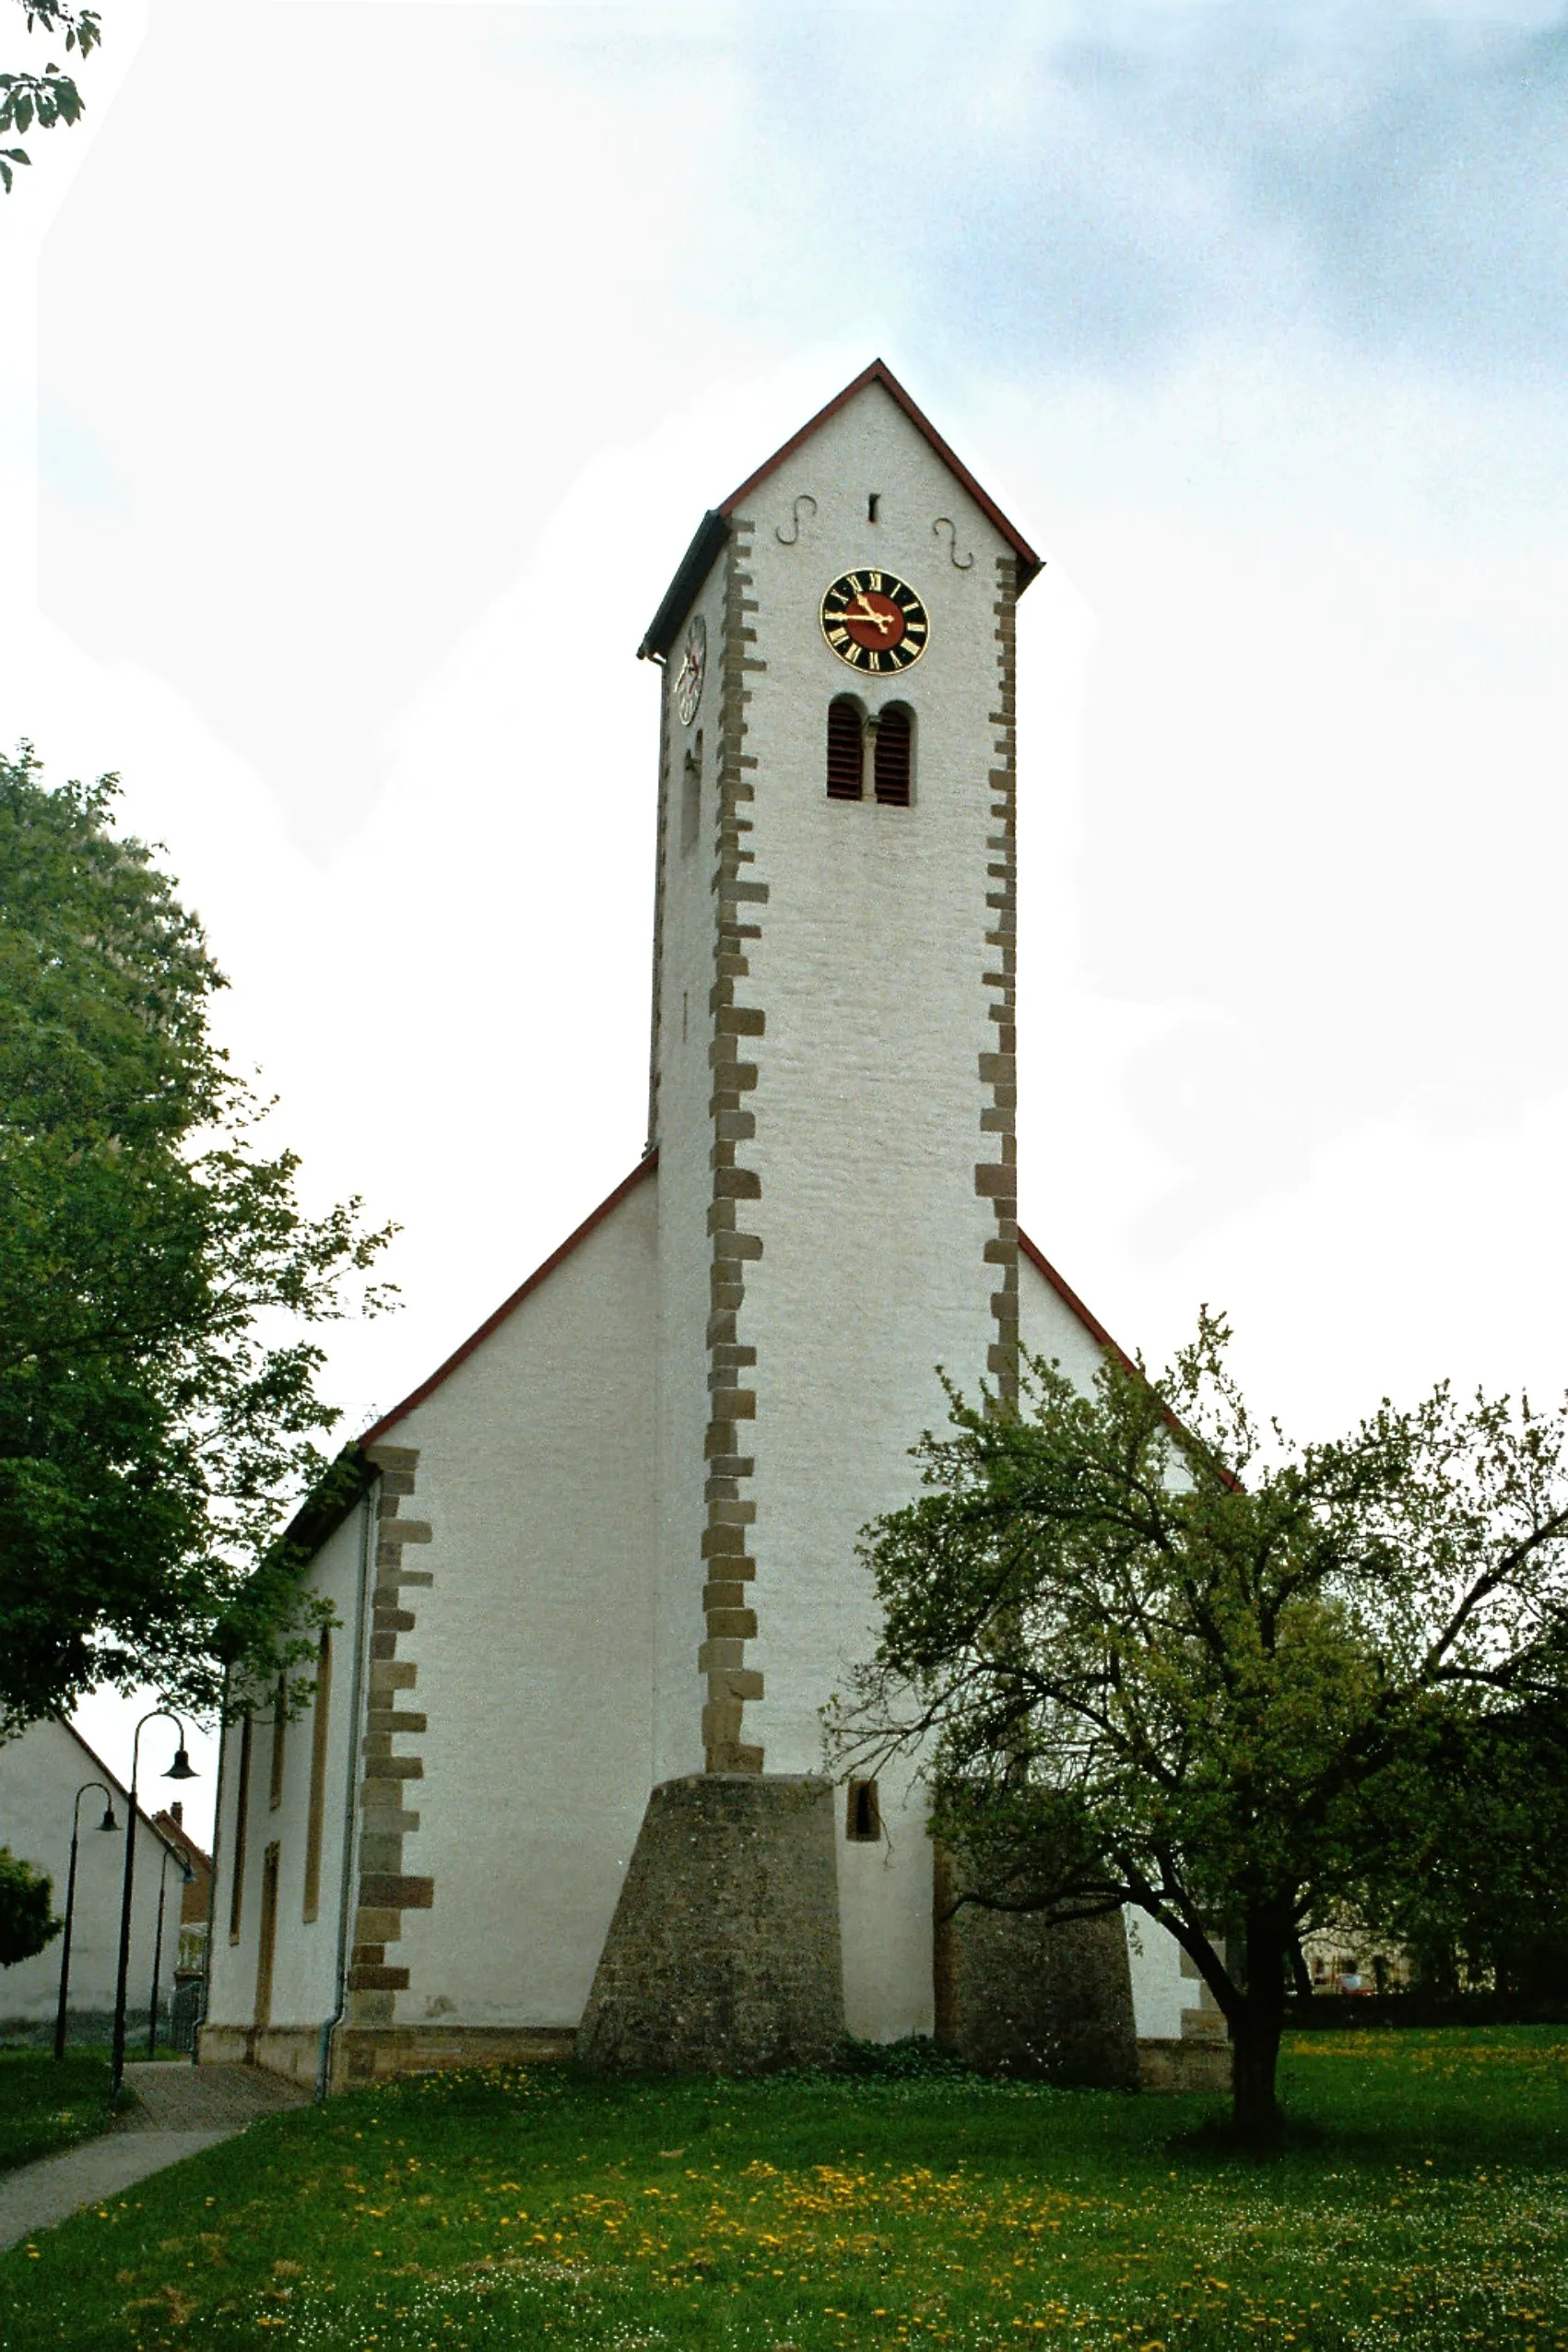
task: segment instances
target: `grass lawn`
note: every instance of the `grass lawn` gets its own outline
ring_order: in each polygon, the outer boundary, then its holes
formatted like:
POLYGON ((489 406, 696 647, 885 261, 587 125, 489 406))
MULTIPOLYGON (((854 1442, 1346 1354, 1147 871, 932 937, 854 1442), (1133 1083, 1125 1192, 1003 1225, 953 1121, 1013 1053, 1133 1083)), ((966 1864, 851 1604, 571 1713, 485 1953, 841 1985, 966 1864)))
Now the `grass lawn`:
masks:
POLYGON ((1503 2347, 1568 2352, 1568 2033, 1557 2027, 1301 2037, 1287 2058, 1291 2110, 1322 2138, 1259 2167, 1218 2155, 1196 2132, 1213 2102, 1002 2086, 921 2076, 600 2086, 552 2069, 431 2076, 275 2118, 0 2260, 0 2343, 10 2352, 41 2348, 301 2346, 323 2352, 435 2352, 561 2344, 591 2352, 808 2352, 896 2346, 1138 2347, 1503 2347))
POLYGON ((70 2052, 57 2064, 50 2055, 31 2050, 0 2052, 0 2172, 9 2170, 103 2131, 111 2122, 110 2067, 106 2056, 70 2052))

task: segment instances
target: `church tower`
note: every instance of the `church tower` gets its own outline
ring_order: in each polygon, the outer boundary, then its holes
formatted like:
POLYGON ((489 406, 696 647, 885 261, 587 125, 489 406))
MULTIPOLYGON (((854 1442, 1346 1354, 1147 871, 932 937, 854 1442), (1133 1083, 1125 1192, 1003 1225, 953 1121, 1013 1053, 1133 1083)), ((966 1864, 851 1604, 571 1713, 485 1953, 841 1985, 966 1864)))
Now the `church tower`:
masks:
POLYGON ((433 2064, 576 2058, 592 2068, 745 2069, 832 2061, 845 2031, 872 2041, 927 2033, 977 2064, 1104 2082, 1181 2078, 1225 2055, 1215 2020, 1189 2008, 1176 1944, 1161 1930, 998 1918, 958 1907, 907 1764, 843 1788, 824 1772, 821 1711, 878 1638, 860 1531, 918 1492, 910 1448, 947 1411, 937 1366, 969 1395, 1013 1389, 1020 1337, 1087 1389, 1114 1342, 1016 1223, 1015 609, 1040 561, 880 362, 874 363, 701 523, 641 647, 662 668, 650 1150, 623 1181, 434 1371, 348 1448, 292 1524, 303 1588, 326 1606, 308 1739, 239 1713, 225 1730, 205 2059, 250 2058, 327 2087, 433 2064))
MULTIPOLYGON (((659 1376, 654 1777, 819 1774, 822 1706, 876 1637, 870 1581, 855 1551, 866 1521, 912 1495, 911 1445, 945 1414, 938 1365, 969 1393, 1015 1381, 1019 1279, 1015 1149, 1015 605, 1040 561, 878 360, 702 521, 640 649, 663 666, 650 1140, 658 1151, 659 1376)), ((899 1824, 899 1791, 863 1792, 863 1835, 839 1838, 838 1892, 848 2023, 860 2032, 930 2030, 930 1853, 917 1819, 899 1824)))

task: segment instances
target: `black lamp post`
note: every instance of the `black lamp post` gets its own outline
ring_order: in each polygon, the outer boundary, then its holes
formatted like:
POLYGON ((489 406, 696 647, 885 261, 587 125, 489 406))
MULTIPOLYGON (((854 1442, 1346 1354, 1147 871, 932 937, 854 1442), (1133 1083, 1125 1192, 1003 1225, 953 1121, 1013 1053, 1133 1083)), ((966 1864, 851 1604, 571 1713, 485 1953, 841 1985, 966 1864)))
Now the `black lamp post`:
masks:
POLYGON ((189 1862, 171 1848, 165 1845, 160 1866, 160 1879, 149 2006, 147 2056, 150 2061, 156 2054, 159 1997, 165 1911, 167 1867, 171 1859, 180 1862, 182 1885, 189 1884, 195 1875, 189 1862))
POLYGON ((180 1738, 172 1766, 163 1777, 182 1781, 196 1777, 186 1752, 183 1722, 171 1711, 160 1708, 148 1711, 136 1725, 129 1790, 129 1817, 127 1825, 112 2056, 112 2097, 117 2098, 122 2087, 125 2058, 125 2027, 136 1842, 137 1775, 140 1733, 147 1721, 161 1719, 174 1722, 180 1738))
POLYGON ((73 1809, 73 1829, 70 1849, 53 2049, 54 2060, 63 2060, 65 2051, 68 1991, 74 1918, 74 1904, 78 1850, 80 1799, 89 1790, 97 1789, 105 1796, 105 1811, 98 1829, 112 1834, 117 1829, 111 1793, 104 1784, 95 1780, 82 1785, 77 1792, 73 1809))

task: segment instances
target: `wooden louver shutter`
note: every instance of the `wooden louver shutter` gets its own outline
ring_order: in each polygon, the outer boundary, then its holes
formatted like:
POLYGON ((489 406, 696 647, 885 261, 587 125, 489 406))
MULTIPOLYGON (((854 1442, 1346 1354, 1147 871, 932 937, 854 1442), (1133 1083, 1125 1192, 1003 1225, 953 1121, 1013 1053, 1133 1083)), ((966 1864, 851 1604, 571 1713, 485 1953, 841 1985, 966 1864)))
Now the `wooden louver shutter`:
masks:
POLYGON ((912 737, 911 715, 902 705, 895 704, 882 710, 877 730, 874 770, 876 801, 884 805, 908 807, 911 801, 912 737))
POLYGON ((829 705, 827 746, 827 797, 843 800, 859 800, 863 794, 863 744, 861 713, 850 698, 838 698, 829 705))

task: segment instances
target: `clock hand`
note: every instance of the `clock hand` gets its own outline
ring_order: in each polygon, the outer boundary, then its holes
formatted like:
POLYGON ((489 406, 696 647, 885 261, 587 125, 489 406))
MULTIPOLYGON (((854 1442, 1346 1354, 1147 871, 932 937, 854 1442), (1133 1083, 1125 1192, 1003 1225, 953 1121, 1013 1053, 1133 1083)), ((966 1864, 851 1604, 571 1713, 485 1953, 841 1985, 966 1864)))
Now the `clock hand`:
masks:
POLYGON ((893 615, 875 611, 869 605, 865 594, 861 592, 855 599, 862 608, 861 611, 855 612, 845 609, 845 619, 858 622, 869 622, 884 632, 891 625, 893 615))

